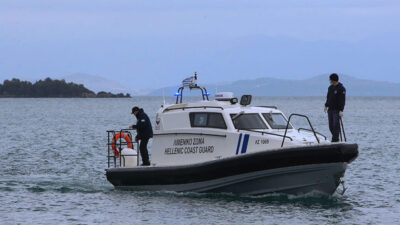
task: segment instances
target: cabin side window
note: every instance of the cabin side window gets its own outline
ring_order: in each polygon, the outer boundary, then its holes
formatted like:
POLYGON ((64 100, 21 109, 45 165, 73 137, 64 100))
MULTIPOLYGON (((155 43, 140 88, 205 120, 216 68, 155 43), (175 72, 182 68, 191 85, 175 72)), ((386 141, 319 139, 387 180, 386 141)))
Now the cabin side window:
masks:
POLYGON ((222 114, 218 113, 208 113, 200 112, 198 113, 190 113, 189 115, 192 128, 193 127, 205 127, 212 128, 227 129, 227 127, 223 117, 222 114))
POLYGON ((235 118, 236 114, 231 114, 232 121, 234 125, 235 129, 245 129, 243 130, 250 129, 268 129, 268 128, 259 115, 260 114, 254 113, 251 113, 247 114, 239 115, 239 116, 235 118))

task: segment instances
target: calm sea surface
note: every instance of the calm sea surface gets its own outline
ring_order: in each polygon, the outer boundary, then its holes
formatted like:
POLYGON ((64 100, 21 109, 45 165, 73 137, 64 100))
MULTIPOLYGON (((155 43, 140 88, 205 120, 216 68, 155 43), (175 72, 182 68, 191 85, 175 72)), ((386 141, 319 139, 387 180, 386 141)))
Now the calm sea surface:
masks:
MULTIPOLYGON (((104 170, 107 166, 106 155, 107 129, 115 129, 126 128, 136 121, 130 114, 131 106, 140 105, 154 120, 155 112, 162 103, 162 98, 154 97, 137 97, 129 99, 0 99, 0 224, 145 224, 336 224, 400 224, 400 98, 348 98, 344 118, 344 123, 348 140, 359 144, 360 155, 349 167, 345 176, 347 190, 344 195, 336 194, 332 197, 306 196, 269 195, 254 197, 241 197, 224 194, 208 194, 161 192, 140 192, 115 190, 112 185, 107 182, 104 170)), ((317 130, 328 135, 327 115, 323 113, 324 98, 280 98, 261 97, 253 99, 253 105, 276 105, 287 114, 296 112, 309 115, 317 130)), ((294 125, 305 126, 303 121, 296 120, 294 125)))

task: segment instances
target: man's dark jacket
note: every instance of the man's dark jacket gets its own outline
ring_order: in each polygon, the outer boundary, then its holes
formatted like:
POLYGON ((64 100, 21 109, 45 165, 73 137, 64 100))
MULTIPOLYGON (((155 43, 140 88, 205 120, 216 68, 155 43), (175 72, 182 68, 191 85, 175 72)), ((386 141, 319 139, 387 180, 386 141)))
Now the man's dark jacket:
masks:
POLYGON ((338 85, 334 86, 335 85, 330 85, 328 89, 327 98, 325 105, 327 107, 329 107, 329 110, 337 110, 342 111, 344 110, 345 102, 346 89, 345 88, 342 84, 343 83, 338 83, 338 85))
POLYGON ((136 125, 132 125, 134 126, 132 127, 137 129, 137 136, 136 136, 138 139, 151 138, 153 137, 153 132, 151 123, 149 118, 144 112, 142 108, 141 108, 136 116, 137 120, 137 121, 136 125))

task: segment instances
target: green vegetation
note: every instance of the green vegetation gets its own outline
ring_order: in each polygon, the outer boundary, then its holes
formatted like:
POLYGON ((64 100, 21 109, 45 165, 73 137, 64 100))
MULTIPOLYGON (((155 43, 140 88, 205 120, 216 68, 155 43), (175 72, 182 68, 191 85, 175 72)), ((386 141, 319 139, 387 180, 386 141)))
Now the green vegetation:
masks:
POLYGON ((129 93, 125 95, 121 93, 119 94, 115 94, 103 92, 99 92, 97 95, 92 91, 88 89, 81 84, 76 84, 72 82, 68 83, 64 80, 54 80, 47 78, 44 80, 40 80, 32 84, 31 82, 25 81, 21 81, 15 78, 11 80, 5 80, 0 86, 0 97, 88 97, 92 98, 96 97, 103 98, 111 98, 130 97, 129 93))

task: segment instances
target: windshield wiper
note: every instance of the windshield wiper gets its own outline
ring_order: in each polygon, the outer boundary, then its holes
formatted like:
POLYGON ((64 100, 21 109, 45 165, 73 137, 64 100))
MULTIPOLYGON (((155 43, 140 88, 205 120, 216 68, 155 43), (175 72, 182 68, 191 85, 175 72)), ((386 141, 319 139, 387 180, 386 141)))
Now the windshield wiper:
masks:
POLYGON ((238 118, 243 115, 244 115, 244 111, 239 112, 241 113, 235 115, 235 116, 232 117, 232 121, 236 120, 238 118))

